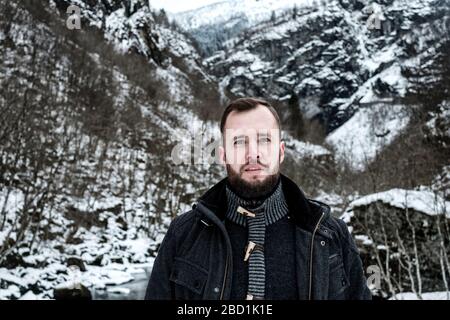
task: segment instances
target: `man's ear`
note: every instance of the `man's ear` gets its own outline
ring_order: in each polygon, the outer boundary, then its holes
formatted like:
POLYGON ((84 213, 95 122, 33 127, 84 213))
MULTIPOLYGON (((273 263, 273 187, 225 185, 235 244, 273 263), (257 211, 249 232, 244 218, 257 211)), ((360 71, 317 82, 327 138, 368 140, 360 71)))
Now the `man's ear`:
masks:
POLYGON ((282 141, 280 143, 280 150, 279 148, 280 156, 280 164, 284 161, 285 151, 285 143, 286 142, 282 141))
POLYGON ((219 146, 218 151, 219 149, 219 157, 220 163, 224 166, 226 166, 226 157, 225 150, 223 146, 219 146))

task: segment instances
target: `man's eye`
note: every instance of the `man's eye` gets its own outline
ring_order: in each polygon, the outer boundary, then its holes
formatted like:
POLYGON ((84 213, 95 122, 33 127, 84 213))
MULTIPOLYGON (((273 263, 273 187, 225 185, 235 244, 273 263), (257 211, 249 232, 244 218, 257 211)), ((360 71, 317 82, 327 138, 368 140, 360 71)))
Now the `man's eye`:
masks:
POLYGON ((271 142, 270 138, 266 137, 262 138, 260 138, 259 141, 261 143, 269 143, 271 142))
POLYGON ((239 139, 234 141, 234 145, 241 145, 245 144, 245 139, 239 139))

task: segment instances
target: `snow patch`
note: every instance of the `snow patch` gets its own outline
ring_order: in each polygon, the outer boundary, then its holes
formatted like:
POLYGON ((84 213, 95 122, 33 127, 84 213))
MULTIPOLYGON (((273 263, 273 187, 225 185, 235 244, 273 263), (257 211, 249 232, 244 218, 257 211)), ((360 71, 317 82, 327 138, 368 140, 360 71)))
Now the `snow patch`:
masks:
POLYGON ((355 208, 369 205, 375 202, 380 201, 393 207, 401 209, 411 209, 432 216, 445 214, 450 220, 450 201, 446 201, 434 192, 426 190, 408 190, 397 188, 386 191, 372 194, 360 198, 350 203, 348 211, 352 210, 355 208))
POLYGON ((392 105, 380 103, 369 107, 360 108, 351 118, 340 127, 327 136, 326 142, 332 146, 336 152, 336 158, 348 162, 355 171, 363 170, 376 156, 380 152, 388 145, 407 127, 410 118, 407 107, 400 105, 392 105))

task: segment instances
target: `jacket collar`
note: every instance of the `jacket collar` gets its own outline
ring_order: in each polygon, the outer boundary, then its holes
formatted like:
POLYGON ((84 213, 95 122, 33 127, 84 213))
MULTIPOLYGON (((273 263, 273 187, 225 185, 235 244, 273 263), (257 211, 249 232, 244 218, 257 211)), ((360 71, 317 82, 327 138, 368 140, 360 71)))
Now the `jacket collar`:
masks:
MULTIPOLYGON (((297 184, 286 176, 281 174, 282 189, 289 209, 289 215, 298 226, 312 232, 323 214, 326 215, 322 218, 322 222, 326 220, 330 214, 330 210, 329 206, 318 201, 307 199, 302 191, 297 185, 297 184)), ((226 187, 227 181, 226 177, 212 187, 204 194, 199 198, 198 203, 204 206, 215 214, 222 222, 225 220, 227 209, 226 187)))

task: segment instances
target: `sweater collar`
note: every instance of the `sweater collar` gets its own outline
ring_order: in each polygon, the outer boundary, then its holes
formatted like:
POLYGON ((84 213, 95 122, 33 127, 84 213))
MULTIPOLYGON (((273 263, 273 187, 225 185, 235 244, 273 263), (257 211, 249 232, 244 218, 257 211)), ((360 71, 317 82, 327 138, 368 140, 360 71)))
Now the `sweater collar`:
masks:
MULTIPOLYGON (((312 232, 323 214, 325 215, 322 221, 326 220, 330 214, 330 208, 325 204, 318 201, 307 199, 302 190, 298 187, 296 183, 286 176, 280 173, 280 178, 283 192, 289 212, 288 214, 297 226, 312 232)), ((212 187, 201 196, 198 201, 200 203, 213 212, 221 221, 225 221, 228 206, 226 193, 227 179, 226 177, 212 187)))
POLYGON ((241 207, 256 215, 262 214, 266 225, 269 225, 283 218, 288 212, 287 205, 283 194, 281 182, 279 180, 272 191, 263 198, 255 199, 244 199, 227 187, 226 186, 227 206, 227 212, 226 214, 228 219, 242 226, 247 226, 247 219, 245 214, 238 212, 240 207, 241 207))

